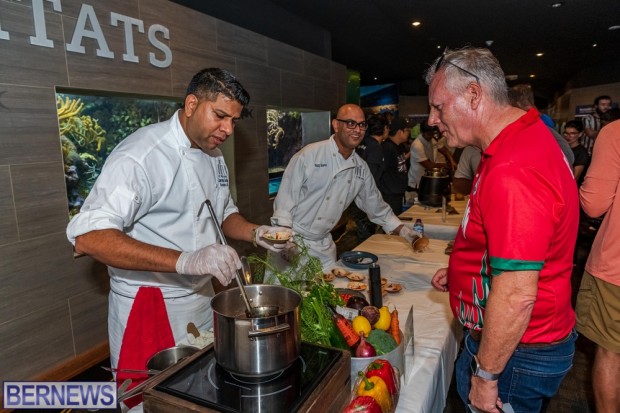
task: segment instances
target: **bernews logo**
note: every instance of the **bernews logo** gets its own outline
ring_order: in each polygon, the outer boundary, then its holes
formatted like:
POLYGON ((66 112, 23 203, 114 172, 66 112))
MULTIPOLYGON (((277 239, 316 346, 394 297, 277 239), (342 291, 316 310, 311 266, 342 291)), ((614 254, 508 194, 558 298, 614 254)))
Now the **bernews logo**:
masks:
POLYGON ((61 408, 111 409, 116 407, 117 399, 117 390, 115 382, 3 382, 3 409, 40 409, 61 408))

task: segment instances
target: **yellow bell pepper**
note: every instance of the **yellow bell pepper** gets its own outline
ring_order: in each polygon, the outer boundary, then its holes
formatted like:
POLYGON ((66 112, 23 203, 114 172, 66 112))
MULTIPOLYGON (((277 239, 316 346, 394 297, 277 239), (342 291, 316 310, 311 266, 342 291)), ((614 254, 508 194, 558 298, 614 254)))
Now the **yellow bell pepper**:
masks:
POLYGON ((380 406, 383 412, 383 413, 387 413, 391 412, 392 406, 392 400, 387 386, 384 380, 378 376, 374 376, 369 378, 362 372, 359 373, 362 379, 357 391, 358 396, 369 396, 374 398, 380 406))

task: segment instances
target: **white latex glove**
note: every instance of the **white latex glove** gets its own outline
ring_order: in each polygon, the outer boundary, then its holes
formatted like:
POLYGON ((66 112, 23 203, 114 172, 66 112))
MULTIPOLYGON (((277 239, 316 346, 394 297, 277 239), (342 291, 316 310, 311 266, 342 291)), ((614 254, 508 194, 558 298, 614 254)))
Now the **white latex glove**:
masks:
POLYGON ((234 249, 229 246, 218 244, 213 244, 193 252, 182 252, 176 263, 176 270, 179 274, 194 275, 214 275, 220 282, 224 286, 228 285, 235 276, 236 270, 241 268, 241 263, 237 253, 234 249))
POLYGON ((260 246, 268 250, 275 252, 281 252, 282 250, 290 248, 294 246, 294 232, 291 228, 276 226, 268 226, 264 225, 258 227, 255 232, 255 243, 260 246), (270 242, 262 238, 263 235, 268 233, 274 236, 277 233, 284 233, 288 235, 288 241, 284 243, 276 243, 270 242))
POLYGON ((416 240, 421 237, 419 233, 418 233, 412 229, 405 225, 402 225, 402 227, 398 235, 402 237, 411 245, 414 240, 416 240))

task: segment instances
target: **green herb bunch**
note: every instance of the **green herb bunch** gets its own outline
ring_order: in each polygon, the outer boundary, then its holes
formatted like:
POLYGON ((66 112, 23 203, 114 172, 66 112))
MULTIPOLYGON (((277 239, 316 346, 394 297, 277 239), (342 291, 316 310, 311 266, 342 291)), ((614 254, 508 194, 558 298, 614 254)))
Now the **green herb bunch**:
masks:
POLYGON ((310 343, 330 346, 330 337, 334 328, 331 312, 328 306, 344 305, 343 300, 332 285, 324 281, 321 261, 316 257, 309 255, 309 250, 300 235, 295 236, 296 249, 285 252, 288 264, 285 268, 278 268, 273 255, 267 254, 264 258, 253 254, 247 258, 254 267, 254 273, 259 280, 262 274, 263 284, 279 284, 297 291, 303 298, 300 306, 301 332, 302 340, 310 343))

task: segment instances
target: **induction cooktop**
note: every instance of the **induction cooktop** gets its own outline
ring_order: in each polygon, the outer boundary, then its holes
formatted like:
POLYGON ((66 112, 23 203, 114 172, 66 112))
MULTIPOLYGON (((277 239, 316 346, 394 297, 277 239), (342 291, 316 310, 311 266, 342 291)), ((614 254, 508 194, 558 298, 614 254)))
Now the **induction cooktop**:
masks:
POLYGON ((284 370, 274 374, 257 378, 240 376, 230 373, 216 363, 214 350, 212 349, 156 386, 155 389, 216 411, 237 413, 246 412, 264 412, 275 413, 296 412, 343 354, 338 350, 302 342, 300 355, 293 364, 284 370))

